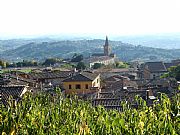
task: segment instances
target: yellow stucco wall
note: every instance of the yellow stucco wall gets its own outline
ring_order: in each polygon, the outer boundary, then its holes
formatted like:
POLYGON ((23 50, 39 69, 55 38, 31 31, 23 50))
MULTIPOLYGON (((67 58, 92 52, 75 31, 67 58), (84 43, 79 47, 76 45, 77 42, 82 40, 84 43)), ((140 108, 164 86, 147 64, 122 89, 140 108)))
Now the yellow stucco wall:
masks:
POLYGON ((92 86, 93 87, 97 87, 100 88, 100 78, 98 75, 97 78, 95 80, 91 81, 81 81, 67 82, 63 82, 63 86, 65 89, 66 90, 90 90, 92 86), (80 85, 81 87, 81 89, 76 89, 76 85, 80 85), (69 89, 69 85, 71 85, 71 89, 69 89), (86 89, 86 85, 88 85, 88 89, 86 89))

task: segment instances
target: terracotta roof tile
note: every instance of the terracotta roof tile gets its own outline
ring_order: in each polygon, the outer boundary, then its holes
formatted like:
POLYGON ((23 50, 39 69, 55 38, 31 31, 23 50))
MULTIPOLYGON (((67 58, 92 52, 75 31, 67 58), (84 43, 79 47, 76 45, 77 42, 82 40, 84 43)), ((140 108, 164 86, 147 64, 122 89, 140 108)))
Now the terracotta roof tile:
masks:
POLYGON ((0 86, 0 92, 2 100, 2 102, 6 102, 9 98, 11 95, 13 99, 17 99, 20 98, 23 93, 23 91, 26 86, 22 85, 2 85, 4 86, 0 86))
POLYGON ((79 73, 68 78, 62 81, 65 82, 79 81, 93 81, 99 74, 88 72, 83 72, 79 73))
POLYGON ((150 72, 166 72, 167 70, 167 69, 163 62, 147 62, 146 64, 145 62, 145 67, 147 67, 148 68, 150 72))
POLYGON ((71 75, 73 73, 70 71, 61 71, 57 72, 48 72, 36 73, 32 73, 28 74, 30 75, 30 78, 35 79, 39 79, 54 78, 65 78, 71 75))

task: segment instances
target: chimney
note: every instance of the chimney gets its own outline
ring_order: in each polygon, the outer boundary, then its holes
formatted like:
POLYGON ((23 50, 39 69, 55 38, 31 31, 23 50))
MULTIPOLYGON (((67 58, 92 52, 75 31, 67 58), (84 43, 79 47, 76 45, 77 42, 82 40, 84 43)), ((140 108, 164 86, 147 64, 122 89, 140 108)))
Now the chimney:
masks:
POLYGON ((98 100, 100 97, 99 92, 98 90, 97 96, 98 100))
POLYGON ((146 90, 146 99, 148 102, 149 96, 149 90, 146 90))
POLYGON ((75 67, 74 70, 75 74, 77 71, 77 69, 75 67))

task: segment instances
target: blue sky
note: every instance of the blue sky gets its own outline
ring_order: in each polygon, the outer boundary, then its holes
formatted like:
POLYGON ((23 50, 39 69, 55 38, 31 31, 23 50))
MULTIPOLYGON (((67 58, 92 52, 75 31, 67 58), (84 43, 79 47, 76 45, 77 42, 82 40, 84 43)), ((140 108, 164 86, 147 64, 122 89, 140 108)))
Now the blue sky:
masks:
POLYGON ((0 0, 0 36, 17 36, 38 35, 61 34, 88 34, 111 35, 135 35, 163 33, 172 33, 180 32, 180 19, 179 15, 180 11, 179 4, 180 6, 180 0, 0 0))

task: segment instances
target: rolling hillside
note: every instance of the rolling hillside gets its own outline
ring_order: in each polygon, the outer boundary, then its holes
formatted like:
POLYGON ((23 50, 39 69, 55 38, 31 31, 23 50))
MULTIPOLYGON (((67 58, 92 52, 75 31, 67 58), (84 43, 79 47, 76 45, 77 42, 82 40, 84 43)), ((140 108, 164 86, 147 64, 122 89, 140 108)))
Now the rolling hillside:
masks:
MULTIPOLYGON (((20 61, 24 59, 31 59, 40 60, 51 57, 59 57, 66 58, 70 57, 75 53, 80 53, 87 57, 93 53, 96 53, 103 52, 103 48, 104 40, 100 40, 96 39, 94 40, 80 40, 72 41, 68 40, 64 41, 46 42, 34 42, 19 46, 15 48, 6 50, 1 53, 1 58, 7 59, 11 61, 20 61)), ((124 61, 143 60, 147 61, 152 60, 150 61, 163 60, 169 60, 173 59, 180 58, 180 49, 164 49, 148 47, 140 46, 136 46, 118 41, 109 41, 112 47, 113 51, 119 58, 120 59, 124 61)))

